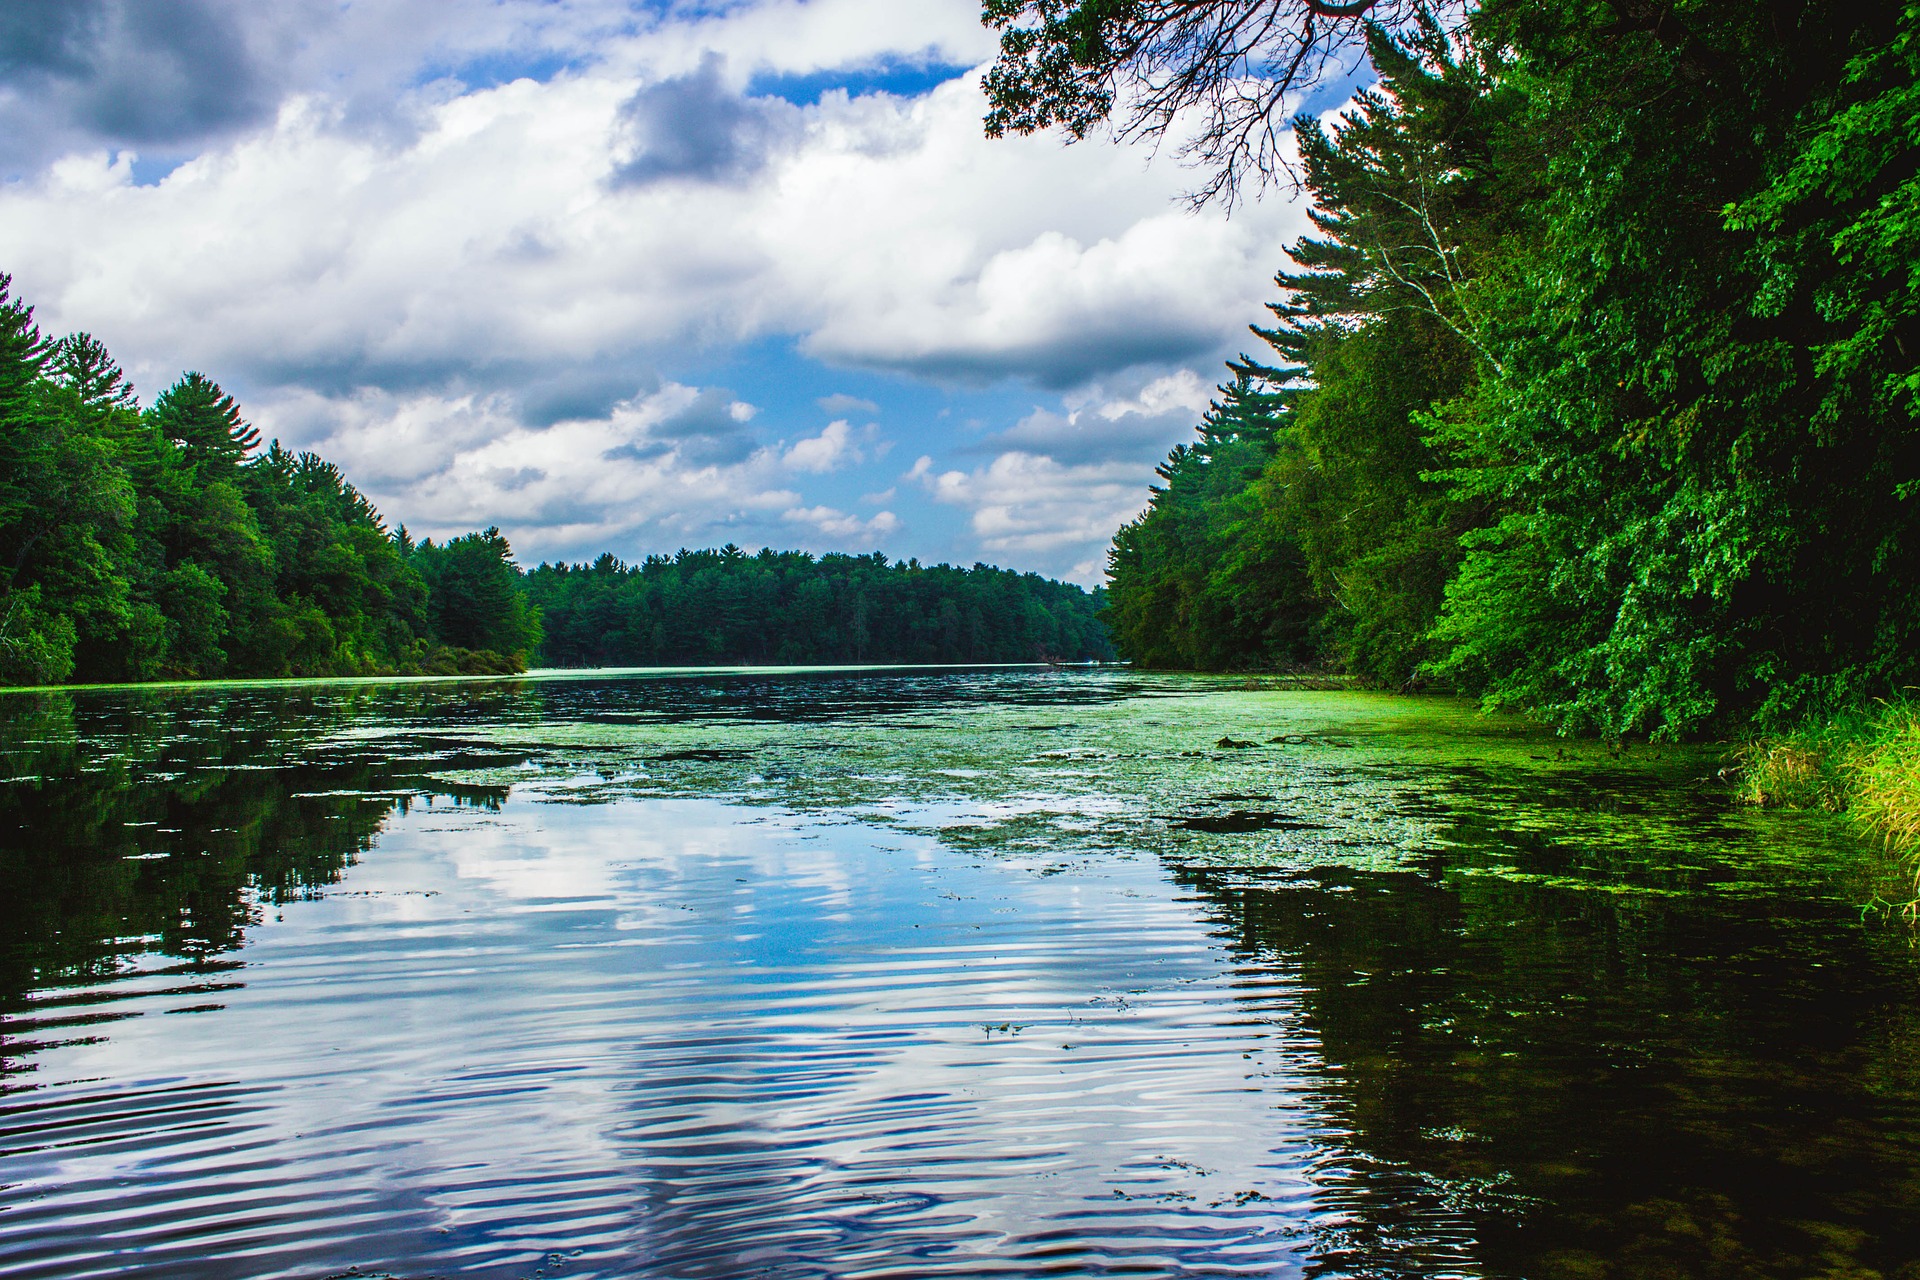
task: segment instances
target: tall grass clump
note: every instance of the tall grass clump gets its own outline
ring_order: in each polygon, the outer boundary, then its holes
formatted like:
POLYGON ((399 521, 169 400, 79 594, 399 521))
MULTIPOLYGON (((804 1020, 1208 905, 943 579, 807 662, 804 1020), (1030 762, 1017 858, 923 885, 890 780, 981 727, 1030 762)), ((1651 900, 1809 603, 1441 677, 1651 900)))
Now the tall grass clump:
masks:
POLYGON ((1920 703, 1904 700, 1848 713, 1786 733, 1750 742, 1736 752, 1740 798, 1752 804, 1843 811, 1862 829, 1884 841, 1894 852, 1920 864, 1920 703))
POLYGON ((1848 808, 1855 819, 1885 840, 1889 847, 1912 859, 1920 859, 1920 704, 1906 703, 1889 709, 1881 720, 1880 731, 1854 751, 1847 766, 1852 786, 1848 808))

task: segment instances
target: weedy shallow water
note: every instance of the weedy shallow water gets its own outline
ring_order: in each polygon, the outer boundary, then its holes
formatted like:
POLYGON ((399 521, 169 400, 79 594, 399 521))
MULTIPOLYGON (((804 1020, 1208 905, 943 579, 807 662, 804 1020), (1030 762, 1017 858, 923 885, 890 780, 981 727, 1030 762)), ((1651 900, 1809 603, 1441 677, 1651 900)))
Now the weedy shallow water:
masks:
POLYGON ((1 697, 0 1252, 18 1276, 148 1275, 831 1276, 1130 1273, 1385 1276, 1920 1275, 1920 963, 1905 931, 1860 915, 1882 869, 1830 819, 1741 809, 1724 793, 1715 752, 1627 753, 1556 741, 1453 703, 1103 672, 1001 671, 560 676, 507 683, 110 690, 1 697))

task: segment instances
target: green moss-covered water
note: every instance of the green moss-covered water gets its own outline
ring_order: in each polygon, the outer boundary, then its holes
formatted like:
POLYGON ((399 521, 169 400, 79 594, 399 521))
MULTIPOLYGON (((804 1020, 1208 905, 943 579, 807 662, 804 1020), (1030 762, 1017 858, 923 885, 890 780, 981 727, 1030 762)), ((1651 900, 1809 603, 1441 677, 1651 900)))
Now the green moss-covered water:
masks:
POLYGON ((1735 806, 1713 750, 1615 751, 1551 738, 1456 703, 1114 671, 871 671, 552 676, 509 682, 96 690, 0 696, 0 999, 0 1253, 18 1275, 773 1276, 1144 1274, 1563 1276, 1920 1276, 1920 963, 1905 925, 1862 910, 1892 873, 1831 821, 1735 806))

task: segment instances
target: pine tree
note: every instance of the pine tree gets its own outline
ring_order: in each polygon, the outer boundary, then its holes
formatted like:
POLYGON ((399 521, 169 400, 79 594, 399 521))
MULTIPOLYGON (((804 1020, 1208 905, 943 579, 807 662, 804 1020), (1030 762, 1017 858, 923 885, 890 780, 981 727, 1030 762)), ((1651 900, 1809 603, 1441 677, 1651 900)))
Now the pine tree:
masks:
POLYGON ((259 432, 243 421, 236 403, 215 383, 198 372, 189 372, 159 397, 149 412, 150 420, 163 437, 182 447, 189 462, 200 468, 204 481, 230 476, 260 443, 259 432))

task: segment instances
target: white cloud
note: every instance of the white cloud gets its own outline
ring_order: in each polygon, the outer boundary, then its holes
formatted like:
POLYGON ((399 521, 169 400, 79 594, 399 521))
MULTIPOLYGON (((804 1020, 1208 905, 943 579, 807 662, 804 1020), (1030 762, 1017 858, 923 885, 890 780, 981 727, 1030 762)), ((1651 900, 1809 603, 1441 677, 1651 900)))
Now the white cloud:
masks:
POLYGON ((1081 403, 1103 419, 1114 421, 1130 415, 1149 416, 1182 415, 1197 421, 1207 408, 1215 390, 1190 369, 1181 369, 1149 381, 1133 394, 1101 399, 1097 396, 1084 397, 1081 403))
MULTIPOLYGON (((616 404, 608 414, 530 426, 518 420, 506 395, 362 392, 338 399, 303 392, 273 401, 255 418, 265 434, 309 439, 383 509, 403 519, 414 535, 440 537, 495 523, 505 527, 522 561, 589 556, 609 547, 662 552, 683 545, 806 545, 806 549, 864 551, 905 526, 892 509, 864 517, 806 500, 794 487, 794 475, 834 470, 863 458, 854 433, 843 420, 790 446, 758 443, 746 427, 756 408, 721 391, 668 383, 616 404)), ((894 494, 868 495, 882 502, 894 494)))
MULTIPOLYGON (((1192 175, 1115 146, 982 137, 978 66, 994 49, 973 0, 773 0, 708 10, 635 10, 609 0, 340 6, 305 0, 271 21, 227 0, 196 0, 242 24, 248 66, 275 68, 262 110, 213 120, 192 157, 149 186, 124 138, 70 121, 44 135, 73 151, 0 187, 0 263, 52 333, 84 328, 103 338, 147 395, 197 367, 235 390, 264 431, 331 457, 394 517, 432 534, 500 523, 524 554, 570 554, 688 540, 871 537, 905 528, 891 510, 860 521, 838 474, 887 456, 874 402, 842 392, 813 401, 832 419, 818 434, 774 445, 746 427, 756 409, 721 389, 663 381, 658 370, 765 340, 834 363, 902 373, 952 388, 1018 378, 1068 394, 980 442, 992 460, 960 471, 935 464, 970 412, 931 414, 906 497, 955 505, 983 550, 1097 579, 1099 543, 1143 501, 1152 464, 1204 409, 1207 383, 1189 369, 1235 351, 1303 214, 1278 202, 1194 215, 1173 204, 1192 175), (830 91, 806 107, 738 96, 767 77, 912 63, 976 66, 918 98, 830 91), (486 59, 502 54, 554 60, 544 77, 485 83, 486 59), (660 136, 690 110, 714 127, 694 139, 660 136)), ((0 122, 19 95, 0 82, 0 122)))
POLYGON ((264 436, 318 445, 355 483, 372 491, 391 492, 449 468, 461 454, 522 428, 511 398, 501 393, 446 395, 416 392, 403 395, 365 387, 346 397, 326 397, 306 389, 296 389, 250 410, 264 436))
POLYGON ((981 24, 976 0, 765 0, 759 4, 733 5, 699 19, 662 25, 626 45, 626 56, 653 65, 690 69, 710 50, 722 53, 735 65, 749 71, 800 74, 826 69, 851 68, 901 61, 969 65, 992 57, 997 38, 981 24))
POLYGON ((1156 463, 1174 444, 1191 437, 1207 407, 1213 391, 1191 369, 1149 379, 1135 389, 1122 391, 1098 383, 1066 398, 1062 411, 1039 406, 1012 427, 989 436, 975 446, 975 452, 1021 451, 1067 463, 1117 462, 1156 463))
POLYGON ((818 436, 801 439, 786 450, 782 460, 787 467, 803 472, 820 473, 828 472, 848 463, 857 463, 864 460, 864 455, 853 441, 853 432, 846 420, 836 420, 828 425, 818 436))
POLYGON ((408 134, 414 108, 468 87, 522 74, 548 75, 557 67, 599 64, 666 77, 692 70, 712 51, 729 58, 741 74, 797 74, 898 63, 973 64, 991 55, 994 37, 980 25, 975 0, 764 0, 706 12, 620 0, 382 0, 376 4, 315 0, 168 0, 72 0, 62 4, 14 5, 7 26, 8 57, 0 62, 0 166, 28 167, 77 148, 147 145, 177 158, 266 121, 287 97, 322 91, 339 103, 354 130, 371 133, 408 134))
MULTIPOLYGON (((747 179, 609 185, 624 157, 622 113, 638 81, 604 66, 468 92, 422 107, 418 133, 399 140, 351 130, 340 104, 314 95, 290 98, 268 126, 187 162, 155 186, 137 186, 126 154, 79 153, 0 193, 0 255, 53 328, 89 327, 148 379, 197 365, 252 387, 299 383, 340 389, 407 382, 507 385, 558 365, 603 358, 654 359, 660 352, 769 334, 791 334, 818 357, 944 377, 1026 376, 1062 386, 1132 363, 1178 359, 1221 348, 1267 290, 1266 276, 1298 220, 1278 207, 1193 216, 1169 206, 1183 174, 1143 168, 1138 152, 1038 138, 989 142, 981 136, 982 97, 970 74, 917 99, 832 94, 795 115, 795 138, 747 179)), ((677 172, 701 173, 698 157, 676 157, 677 172)))
POLYGON ((1145 508, 1154 467, 1174 444, 1190 438, 1214 391, 1190 370, 1182 370, 1116 386, 1097 382, 1066 398, 1064 413, 1038 408, 1011 428, 986 438, 981 447, 995 452, 990 463, 967 470, 935 471, 931 457, 921 457, 905 478, 923 484, 935 501, 968 510, 970 528, 985 548, 1090 586, 1105 579, 1107 548, 1115 531, 1145 508))
POLYGON ((758 444, 740 428, 752 407, 718 393, 670 383, 616 405, 608 415, 530 427, 505 412, 505 397, 419 393, 399 397, 367 392, 335 401, 305 393, 270 405, 258 418, 264 431, 318 435, 318 446, 385 510, 403 518, 415 534, 441 536, 496 522, 507 529, 522 559, 588 554, 613 545, 665 550, 686 543, 773 539, 788 511, 801 504, 778 450, 758 444))
POLYGON ((1115 529, 1144 508, 1150 468, 1119 462, 1066 465, 1047 457, 1012 450, 971 471, 952 470, 936 473, 917 464, 913 476, 927 486, 936 501, 969 510, 972 530, 988 550, 1014 555, 1051 573, 1092 586, 1104 578, 1105 548, 1115 529))
POLYGON ((901 526, 900 520, 893 512, 883 510, 866 519, 826 506, 815 506, 810 508, 792 508, 782 513, 782 519, 791 524, 805 526, 819 533, 841 540, 866 536, 883 536, 897 531, 901 526))

